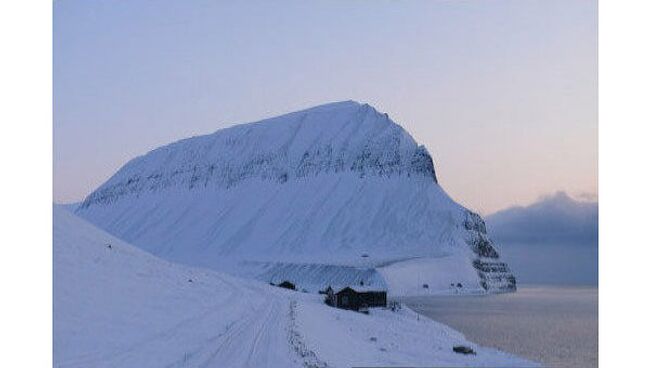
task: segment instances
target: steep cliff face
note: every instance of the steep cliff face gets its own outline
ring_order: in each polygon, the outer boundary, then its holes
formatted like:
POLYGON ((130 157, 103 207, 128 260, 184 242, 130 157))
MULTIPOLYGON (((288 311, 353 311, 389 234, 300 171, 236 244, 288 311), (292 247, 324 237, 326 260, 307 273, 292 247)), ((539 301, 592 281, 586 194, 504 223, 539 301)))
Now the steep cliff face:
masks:
POLYGON ((499 255, 488 236, 484 220, 477 214, 467 210, 467 216, 464 225, 468 235, 467 242, 476 257, 473 262, 473 266, 477 270, 480 280, 479 285, 487 291, 516 291, 516 280, 506 263, 499 260, 499 255))
POLYGON ((381 279, 372 270, 397 261, 416 258, 439 259, 447 257, 468 260, 472 271, 457 276, 467 284, 489 291, 514 289, 514 279, 489 240, 482 220, 450 199, 438 184, 431 155, 401 127, 369 105, 350 101, 324 105, 254 123, 239 125, 208 135, 186 139, 157 149, 128 163, 105 183, 87 197, 77 210, 78 214, 108 231, 150 252, 175 261, 247 273, 260 278, 270 275, 291 278, 293 270, 314 285, 335 282, 333 274, 347 281, 351 278, 344 270, 333 270, 322 265, 358 268, 369 271, 375 280, 381 279), (255 275, 254 269, 264 270, 255 275))

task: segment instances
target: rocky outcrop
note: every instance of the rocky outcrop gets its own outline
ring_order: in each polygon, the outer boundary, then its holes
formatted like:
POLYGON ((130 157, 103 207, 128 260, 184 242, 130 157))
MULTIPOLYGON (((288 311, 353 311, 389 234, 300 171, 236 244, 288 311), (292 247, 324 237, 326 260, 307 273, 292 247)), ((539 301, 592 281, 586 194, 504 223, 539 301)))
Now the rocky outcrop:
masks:
POLYGON ((467 242, 468 245, 476 256, 473 262, 473 265, 479 275, 481 287, 487 291, 510 292, 516 290, 516 280, 506 263, 499 260, 499 255, 488 236, 484 220, 477 214, 467 210, 466 218, 463 224, 468 233, 467 242))

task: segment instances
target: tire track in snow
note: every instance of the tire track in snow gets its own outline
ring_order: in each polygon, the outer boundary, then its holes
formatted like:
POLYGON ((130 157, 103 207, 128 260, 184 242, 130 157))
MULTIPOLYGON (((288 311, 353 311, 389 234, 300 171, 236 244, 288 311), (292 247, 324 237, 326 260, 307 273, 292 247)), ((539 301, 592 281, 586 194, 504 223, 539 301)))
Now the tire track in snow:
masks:
POLYGON ((291 351, 285 335, 286 327, 286 313, 283 313, 284 305, 288 305, 287 300, 280 296, 269 293, 268 289, 260 287, 250 287, 245 290, 245 294, 240 301, 241 312, 239 320, 220 336, 212 346, 216 346, 197 366, 202 367, 265 367, 271 362, 285 362, 282 366, 295 366, 291 359, 291 351), (241 305, 241 300, 246 300, 245 306, 241 305))
POLYGON ((293 299, 290 303, 289 318, 289 342, 297 355, 301 358, 303 366, 307 368, 328 368, 329 366, 327 363, 319 359, 313 350, 309 349, 302 339, 302 337, 297 328, 296 315, 297 311, 296 310, 297 302, 293 299))

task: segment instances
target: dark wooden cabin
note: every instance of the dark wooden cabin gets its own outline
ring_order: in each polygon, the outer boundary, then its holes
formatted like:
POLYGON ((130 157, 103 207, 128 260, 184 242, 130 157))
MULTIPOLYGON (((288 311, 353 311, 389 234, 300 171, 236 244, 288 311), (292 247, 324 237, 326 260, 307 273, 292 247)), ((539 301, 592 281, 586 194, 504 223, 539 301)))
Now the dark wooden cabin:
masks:
POLYGON ((376 307, 387 307, 387 293, 383 290, 373 290, 362 287, 346 287, 339 289, 334 289, 330 287, 326 290, 327 296, 325 302, 329 305, 338 308, 358 311, 361 309, 376 307))
POLYGON ((286 280, 276 286, 292 290, 296 290, 295 284, 294 284, 286 280))

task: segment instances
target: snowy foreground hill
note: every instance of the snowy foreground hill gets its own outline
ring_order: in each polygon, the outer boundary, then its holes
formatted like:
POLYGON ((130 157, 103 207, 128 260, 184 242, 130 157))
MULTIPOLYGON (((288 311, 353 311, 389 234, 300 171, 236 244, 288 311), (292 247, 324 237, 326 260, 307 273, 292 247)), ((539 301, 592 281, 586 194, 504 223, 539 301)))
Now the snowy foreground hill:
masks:
POLYGON ((127 163, 112 177, 87 197, 76 210, 76 214, 112 234, 153 254, 174 262, 205 267, 259 280, 277 282, 289 279, 302 289, 314 291, 333 285, 365 284, 386 287, 391 295, 470 292, 499 292, 516 290, 515 279, 489 239, 482 218, 452 201, 438 184, 433 162, 427 150, 387 116, 368 105, 349 101, 324 105, 253 123, 239 125, 208 135, 190 138, 156 149, 127 163))
POLYGON ((244 280, 213 271, 172 264, 142 251, 116 238, 58 206, 54 210, 54 359, 56 367, 327 367, 376 366, 529 366, 534 363, 494 350, 482 348, 468 342, 458 332, 406 309, 396 312, 377 309, 366 315, 325 306, 319 296, 280 289, 254 280, 244 280), (452 345, 470 345, 477 355, 462 355, 452 352, 452 345))

